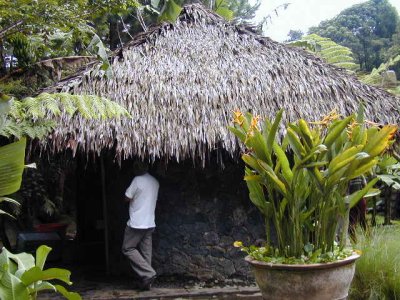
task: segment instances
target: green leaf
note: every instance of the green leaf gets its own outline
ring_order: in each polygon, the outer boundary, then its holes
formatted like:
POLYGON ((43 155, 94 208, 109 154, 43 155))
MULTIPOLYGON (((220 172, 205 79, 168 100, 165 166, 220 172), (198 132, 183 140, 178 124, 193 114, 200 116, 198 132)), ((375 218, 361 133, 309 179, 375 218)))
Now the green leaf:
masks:
POLYGON ((165 0, 164 5, 161 11, 160 15, 158 19, 159 22, 169 22, 173 23, 176 21, 182 10, 182 7, 174 2, 173 0, 165 0))
POLYGON ((21 204, 15 200, 8 197, 0 197, 0 203, 3 202, 7 202, 18 206, 21 204))
POLYGON ((7 212, 1 209, 0 210, 0 215, 5 215, 13 219, 16 219, 14 216, 7 212))
POLYGON ((6 266, 6 270, 14 274, 14 272, 18 278, 25 270, 29 269, 35 265, 34 259, 32 255, 27 253, 24 253, 14 254, 10 252, 5 248, 3 247, 2 251, 0 254, 0 270, 4 270, 4 266, 6 266), (17 268, 13 268, 13 264, 17 266, 17 268))
POLYGON ((260 172, 262 170, 257 161, 255 158, 248 154, 243 154, 242 156, 242 160, 250 167, 254 170, 260 172))
POLYGON ((234 15, 234 12, 229 8, 229 4, 228 1, 224 0, 216 0, 215 5, 214 11, 219 15, 229 21, 233 19, 234 15))
POLYGON ((52 249, 52 248, 49 247, 45 245, 41 245, 36 251, 36 266, 40 268, 40 270, 43 270, 44 265, 48 255, 52 249))
POLYGON ((30 300, 30 298, 27 287, 24 285, 18 277, 8 272, 4 272, 0 282, 0 299, 9 300, 30 300))
POLYGON ((35 266, 29 269, 30 270, 25 271, 21 277, 21 281, 27 286, 31 285, 33 283, 40 281, 54 280, 55 279, 62 281, 70 285, 71 284, 70 279, 71 272, 67 270, 58 268, 52 268, 45 270, 41 270, 39 267, 35 266))
POLYGON ((378 178, 388 186, 397 190, 400 188, 400 186, 399 182, 400 178, 397 176, 387 174, 383 174, 381 175, 377 175, 378 178))
POLYGON ((274 186, 276 189, 278 191, 285 197, 287 193, 287 190, 285 185, 277 176, 271 167, 261 160, 257 160, 258 164, 263 168, 265 172, 272 181, 274 184, 274 186))
POLYGON ((273 145, 276 140, 276 135, 279 128, 279 125, 281 121, 283 114, 283 109, 281 109, 277 114, 273 123, 270 130, 269 131, 267 139, 267 147, 268 149, 272 149, 273 145))
POLYGON ((72 292, 67 291, 64 286, 58 285, 54 285, 57 291, 61 294, 66 298, 69 300, 80 300, 82 299, 80 295, 78 293, 72 292))
POLYGON ((367 193, 367 194, 364 195, 364 198, 368 198, 373 197, 380 195, 381 191, 379 189, 375 188, 371 188, 367 193))
POLYGON ((276 143, 274 143, 273 148, 278 159, 281 165, 283 175, 288 184, 291 184, 293 176, 292 170, 291 170, 288 158, 287 158, 286 154, 282 148, 276 143))
POLYGON ((353 171, 348 174, 348 178, 351 179, 361 176, 370 171, 377 163, 377 159, 374 159, 370 161, 363 164, 353 171))
POLYGON ((24 138, 19 141, 0 147, 0 196, 3 196, 11 194, 19 190, 21 183, 24 166, 26 139, 24 138))
POLYGON ((240 139, 240 141, 244 143, 244 142, 246 138, 246 134, 244 133, 240 130, 234 127, 228 127, 228 128, 236 137, 240 139))
POLYGON ((296 156, 300 159, 302 159, 303 158, 305 154, 305 150, 298 137, 295 131, 291 128, 287 128, 287 134, 289 142, 291 148, 294 152, 296 156))
POLYGON ((379 179, 377 178, 375 178, 369 182, 363 189, 359 190, 348 196, 349 204, 350 208, 354 207, 368 192, 378 181, 379 179))
POLYGON ((48 282, 44 281, 39 283, 38 283, 34 285, 34 290, 37 292, 44 290, 50 290, 57 291, 54 285, 48 282))
POLYGON ((257 178, 252 177, 252 173, 250 169, 246 167, 245 172, 246 176, 244 177, 249 179, 251 180, 246 180, 246 183, 249 190, 249 197, 252 202, 261 212, 262 213, 267 216, 269 215, 268 204, 265 200, 265 197, 262 185, 257 181, 259 180, 254 180, 257 178))
POLYGON ((328 149, 330 147, 343 132, 346 128, 349 123, 353 120, 353 116, 349 116, 344 119, 339 121, 334 122, 330 127, 329 126, 328 133, 323 143, 328 149))
POLYGON ((229 21, 233 19, 234 15, 234 12, 230 9, 227 7, 221 7, 214 11, 216 12, 216 13, 225 19, 229 21))

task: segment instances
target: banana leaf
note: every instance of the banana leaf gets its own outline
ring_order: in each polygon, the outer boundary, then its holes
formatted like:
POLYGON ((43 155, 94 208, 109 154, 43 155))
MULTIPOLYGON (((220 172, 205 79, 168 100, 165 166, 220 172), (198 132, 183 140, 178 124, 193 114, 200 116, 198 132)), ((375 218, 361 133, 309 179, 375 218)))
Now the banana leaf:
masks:
POLYGON ((0 147, 0 196, 3 196, 11 194, 19 190, 21 183, 22 179, 22 175, 24 168, 24 164, 26 141, 25 137, 19 141, 0 147))

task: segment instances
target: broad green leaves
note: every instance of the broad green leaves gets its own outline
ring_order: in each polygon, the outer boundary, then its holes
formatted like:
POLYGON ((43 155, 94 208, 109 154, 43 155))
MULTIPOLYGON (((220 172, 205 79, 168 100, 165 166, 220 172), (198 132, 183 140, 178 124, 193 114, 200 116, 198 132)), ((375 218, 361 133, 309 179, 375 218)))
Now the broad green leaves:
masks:
POLYGON ((182 10, 182 7, 177 4, 172 0, 165 0, 164 4, 160 12, 160 14, 158 20, 160 22, 166 21, 169 22, 175 22, 182 10))
POLYGON ((20 141, 9 144, 5 146, 0 147, 0 196, 3 196, 11 194, 19 190, 21 183, 24 166, 26 139, 21 139, 20 141))
POLYGON ((64 286, 52 284, 49 280, 59 280, 71 286, 70 277, 70 271, 63 269, 53 268, 42 270, 48 254, 52 249, 43 245, 36 250, 36 266, 34 257, 30 254, 25 253, 13 254, 3 247, 0 257, 0 298, 14 300, 35 300, 39 291, 46 290, 50 290, 57 291, 69 300, 79 300, 82 298, 76 293, 67 291, 64 286))
POLYGON ((215 3, 214 11, 219 15, 226 19, 227 20, 232 20, 234 16, 234 12, 230 9, 229 4, 227 0, 216 0, 215 3))
MULTIPOLYGON (((285 257, 299 257, 310 254, 303 251, 311 245, 321 255, 334 251, 336 235, 336 227, 340 218, 344 218, 349 208, 346 204, 346 198, 353 207, 361 198, 376 192, 371 190, 378 179, 371 180, 365 188, 345 198, 350 180, 369 172, 378 162, 377 158, 390 144, 397 127, 389 125, 380 128, 374 127, 367 128, 364 123, 363 110, 360 108, 359 114, 343 118, 333 111, 320 122, 309 123, 303 120, 287 125, 283 139, 277 136, 281 128, 282 111, 278 112, 276 119, 272 122, 267 118, 260 129, 259 117, 235 112, 234 127, 229 128, 245 145, 247 152, 241 156, 246 165, 245 179, 250 193, 250 199, 265 216, 267 224, 273 223, 276 230, 278 245, 274 251, 285 257)), ((343 238, 340 246, 342 250, 345 242, 343 238)), ((271 239, 267 229, 267 241, 271 239)))

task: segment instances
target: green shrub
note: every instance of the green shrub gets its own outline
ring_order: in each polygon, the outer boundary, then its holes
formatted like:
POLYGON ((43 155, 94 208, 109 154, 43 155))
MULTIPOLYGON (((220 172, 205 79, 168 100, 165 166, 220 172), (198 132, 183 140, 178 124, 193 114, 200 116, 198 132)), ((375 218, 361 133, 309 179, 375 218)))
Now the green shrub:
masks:
POLYGON ((44 269, 44 265, 51 248, 43 245, 36 250, 36 258, 30 254, 26 253, 13 254, 5 248, 2 249, 0 255, 0 299, 7 300, 36 300, 38 292, 46 290, 52 290, 61 294, 69 300, 81 300, 80 295, 76 293, 67 291, 65 287, 61 285, 52 283, 55 280, 71 285, 70 278, 71 272, 65 269, 56 268, 44 269))
POLYGON ((350 292, 350 299, 356 300, 361 299, 366 299, 393 300, 400 299, 400 226, 393 226, 389 227, 380 227, 372 229, 370 233, 366 234, 359 234, 356 247, 362 251, 362 257, 356 261, 356 272, 352 284, 350 292))

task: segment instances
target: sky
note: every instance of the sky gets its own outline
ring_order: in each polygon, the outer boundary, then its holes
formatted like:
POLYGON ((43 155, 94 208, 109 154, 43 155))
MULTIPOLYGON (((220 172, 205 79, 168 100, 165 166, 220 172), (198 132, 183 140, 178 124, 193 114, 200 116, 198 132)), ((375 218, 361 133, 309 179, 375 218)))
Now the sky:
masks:
MULTIPOLYGON (((265 15, 273 15, 271 22, 268 26, 267 30, 265 31, 266 35, 277 41, 283 41, 287 39, 287 33, 291 30, 301 30, 306 33, 309 27, 318 25, 322 21, 335 17, 337 15, 343 10, 355 4, 365 2, 365 0, 261 0, 261 5, 257 13, 255 20, 256 22, 262 20, 265 15), (278 6, 288 2, 291 3, 286 10, 280 9, 278 12, 278 16, 275 15, 274 10, 278 6)), ((395 6, 400 14, 400 0, 388 0, 394 6, 395 6)), ((255 0, 249 2, 255 2, 255 0)))

